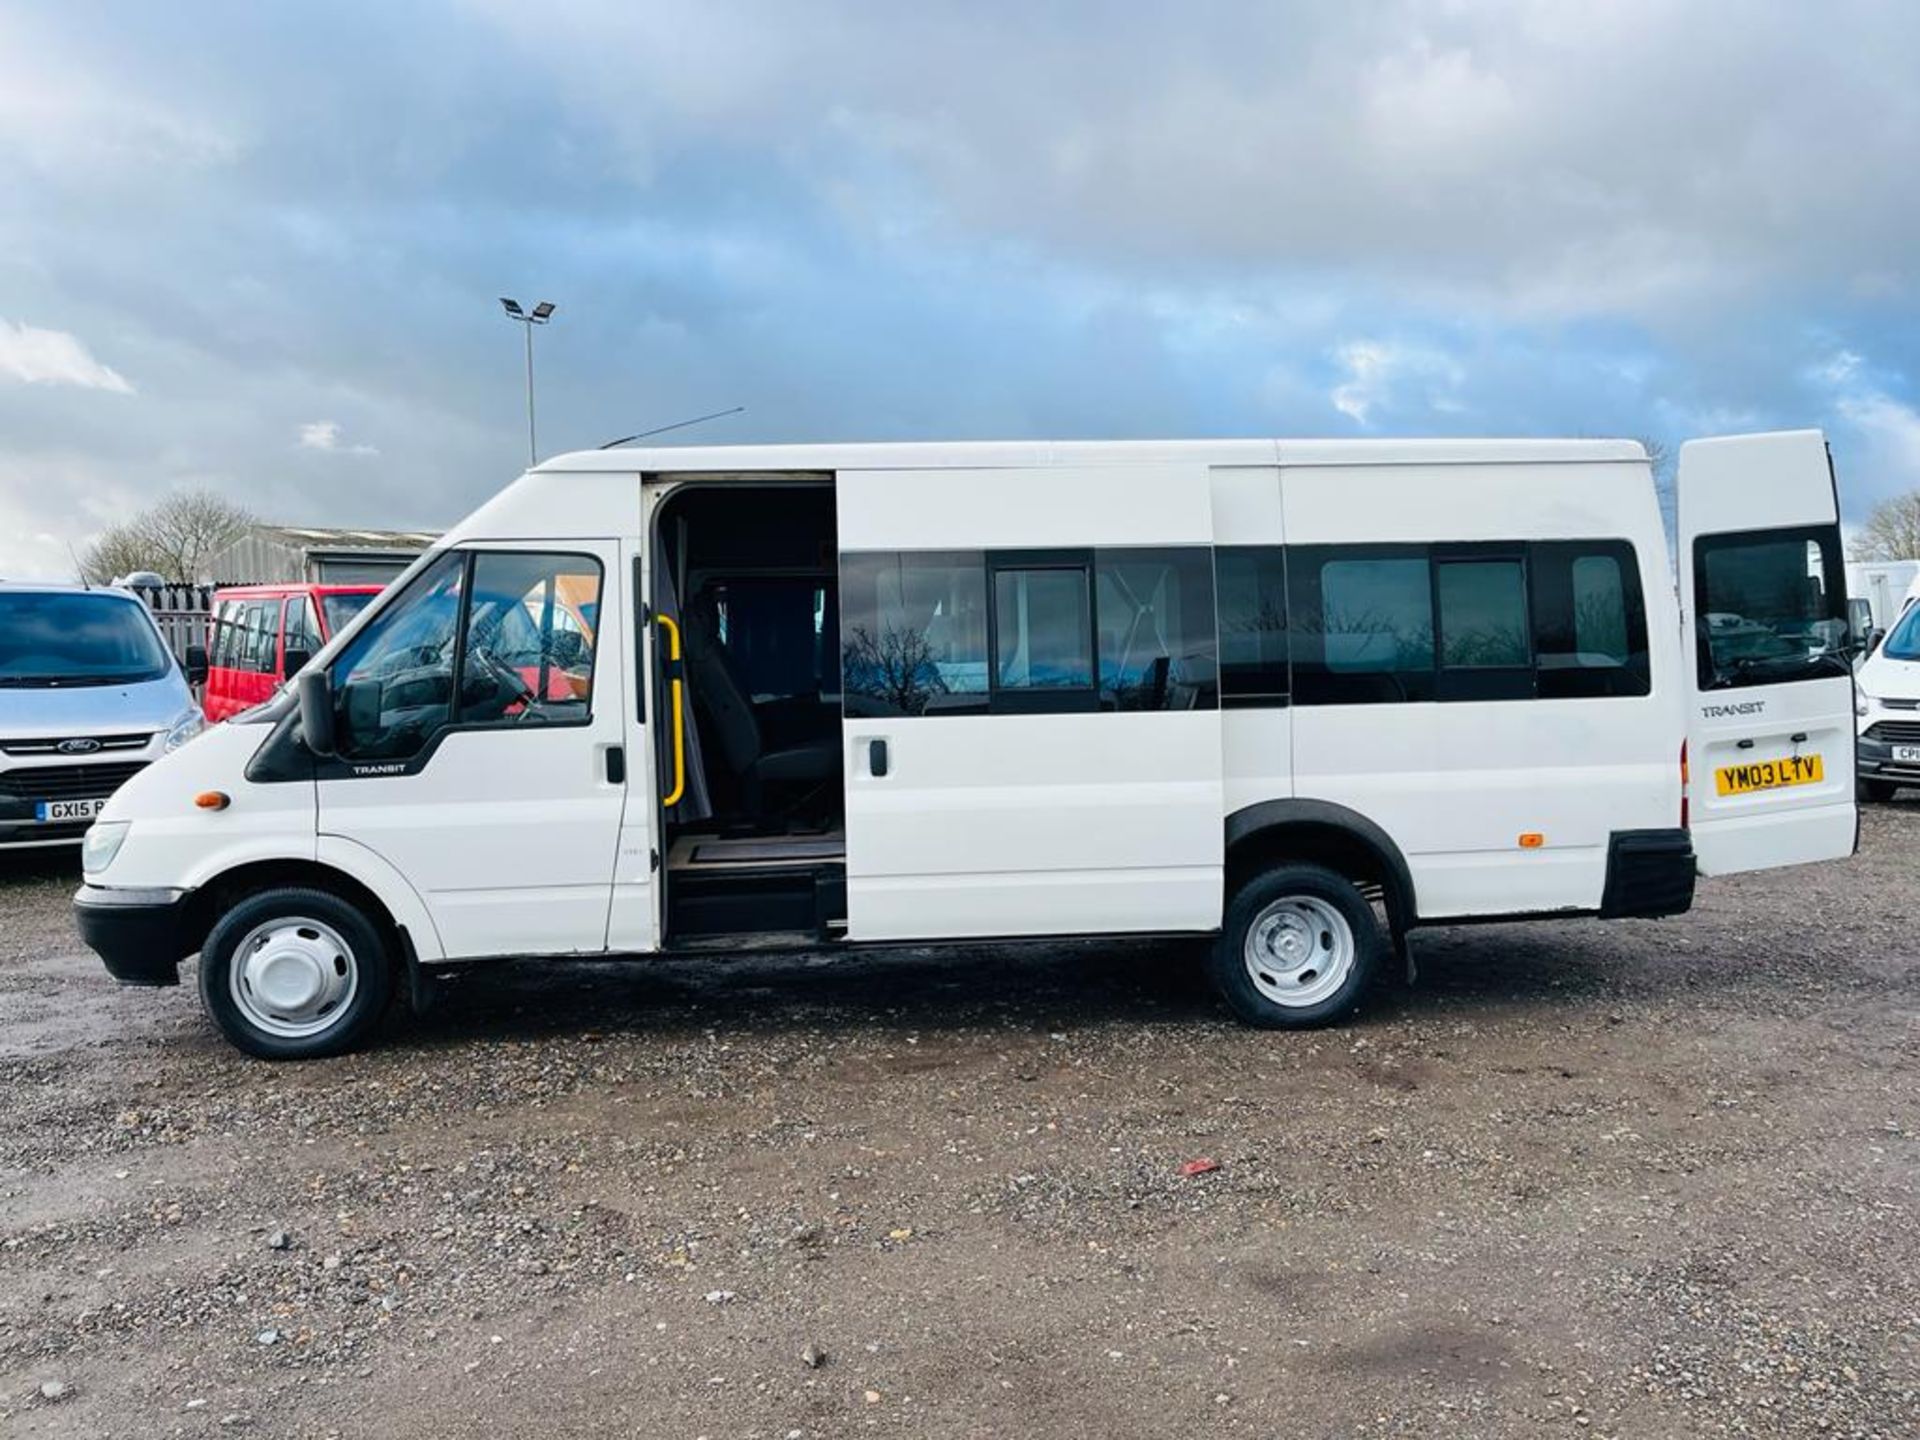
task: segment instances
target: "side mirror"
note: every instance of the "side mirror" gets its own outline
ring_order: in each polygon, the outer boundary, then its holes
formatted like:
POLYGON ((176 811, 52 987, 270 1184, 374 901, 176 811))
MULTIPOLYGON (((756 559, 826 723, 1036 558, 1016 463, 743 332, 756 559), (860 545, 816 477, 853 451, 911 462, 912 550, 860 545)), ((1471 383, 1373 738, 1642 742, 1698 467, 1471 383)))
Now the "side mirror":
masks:
POLYGON ((329 677, 325 669, 301 673, 295 682, 302 734, 308 749, 317 756, 327 759, 336 753, 333 704, 329 677))
POLYGON ((1864 653, 1871 655, 1880 645, 1888 632, 1884 629, 1876 627, 1868 630, 1865 642, 1864 653))
POLYGON ((184 671, 186 678, 190 684, 198 685, 206 682, 209 672, 209 664, 208 653, 203 645, 188 645, 185 650, 184 671))
POLYGON ((290 645, 284 650, 283 673, 286 677, 293 677, 299 674, 312 659, 313 652, 307 648, 290 645))

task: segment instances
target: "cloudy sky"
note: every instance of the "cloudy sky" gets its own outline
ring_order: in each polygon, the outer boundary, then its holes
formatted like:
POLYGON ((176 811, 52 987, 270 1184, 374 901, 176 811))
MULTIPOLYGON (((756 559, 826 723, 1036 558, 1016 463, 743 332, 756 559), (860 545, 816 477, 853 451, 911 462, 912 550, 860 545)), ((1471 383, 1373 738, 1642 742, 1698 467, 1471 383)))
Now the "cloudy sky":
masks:
POLYGON ((1849 515, 1920 480, 1920 7, 1899 3, 1381 0, 1378 4, 810 3, 464 0, 296 5, 0 0, 0 576, 70 574, 68 547, 172 488, 208 484, 277 521, 405 527, 448 524, 514 475, 526 458, 520 339, 494 297, 559 302, 538 342, 543 453, 734 405, 747 413, 688 433, 712 441, 1016 436, 1546 434, 1656 437, 1820 424, 1832 435, 1849 515))

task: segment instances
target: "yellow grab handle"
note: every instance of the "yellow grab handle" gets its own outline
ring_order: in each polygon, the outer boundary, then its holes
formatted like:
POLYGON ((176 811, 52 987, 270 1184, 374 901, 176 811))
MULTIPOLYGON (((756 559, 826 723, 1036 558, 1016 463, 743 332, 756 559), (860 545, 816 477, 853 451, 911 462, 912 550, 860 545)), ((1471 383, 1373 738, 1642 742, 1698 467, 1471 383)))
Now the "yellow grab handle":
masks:
POLYGON ((682 658, 680 630, 676 622, 665 615, 655 614, 655 620, 666 632, 668 639, 668 660, 675 668, 670 678, 672 717, 672 747, 674 767, 674 787, 662 801, 663 807, 672 807, 682 798, 685 787, 684 721, 683 716, 683 681, 677 669, 682 658))

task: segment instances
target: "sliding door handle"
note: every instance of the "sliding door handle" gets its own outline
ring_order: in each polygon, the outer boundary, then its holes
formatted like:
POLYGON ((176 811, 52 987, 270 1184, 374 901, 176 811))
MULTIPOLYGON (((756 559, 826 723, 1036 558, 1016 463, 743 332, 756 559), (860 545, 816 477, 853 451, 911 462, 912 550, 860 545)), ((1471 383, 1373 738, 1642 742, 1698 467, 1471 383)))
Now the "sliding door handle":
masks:
POLYGON ((870 739, 868 746, 869 772, 874 778, 884 778, 889 772, 889 752, 887 740, 880 738, 870 739))
POLYGON ((604 753, 605 777, 608 784, 623 785, 626 779, 626 770, 623 747, 618 745, 607 746, 604 753))

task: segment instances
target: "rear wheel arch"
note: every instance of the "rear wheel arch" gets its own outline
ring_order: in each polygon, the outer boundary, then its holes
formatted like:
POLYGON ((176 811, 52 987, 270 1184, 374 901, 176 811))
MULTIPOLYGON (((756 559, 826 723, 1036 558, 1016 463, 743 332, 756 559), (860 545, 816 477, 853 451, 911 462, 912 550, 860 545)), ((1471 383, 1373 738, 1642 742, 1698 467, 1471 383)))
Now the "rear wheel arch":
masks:
POLYGON ((1377 887, 1394 934, 1402 934, 1418 922, 1416 891, 1403 852, 1382 827, 1358 812, 1333 802, 1310 799, 1285 799, 1255 803, 1232 813, 1226 820, 1225 855, 1227 901, 1252 878, 1281 864, 1304 863, 1326 867, 1364 887, 1377 887))

